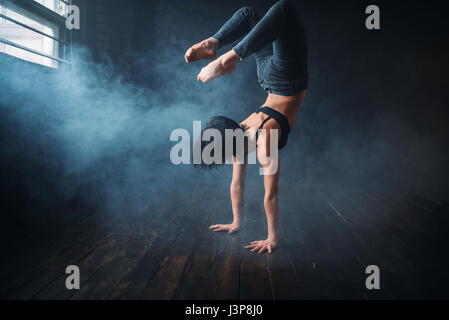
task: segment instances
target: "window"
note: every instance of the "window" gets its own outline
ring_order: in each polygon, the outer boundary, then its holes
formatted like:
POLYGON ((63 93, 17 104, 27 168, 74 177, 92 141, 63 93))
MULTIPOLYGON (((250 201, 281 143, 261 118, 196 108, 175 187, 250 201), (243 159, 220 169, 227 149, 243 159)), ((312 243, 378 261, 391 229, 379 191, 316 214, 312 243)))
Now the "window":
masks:
POLYGON ((66 13, 67 8, 69 4, 67 1, 59 0, 33 0, 36 2, 59 14, 60 15, 64 16, 66 13))
POLYGON ((0 51, 18 58, 53 68, 58 68, 60 63, 66 63, 65 56, 65 52, 67 52, 67 34, 68 30, 64 27, 65 22, 64 13, 69 3, 59 0, 50 0, 16 1, 13 3, 10 1, 0 0, 0 51))

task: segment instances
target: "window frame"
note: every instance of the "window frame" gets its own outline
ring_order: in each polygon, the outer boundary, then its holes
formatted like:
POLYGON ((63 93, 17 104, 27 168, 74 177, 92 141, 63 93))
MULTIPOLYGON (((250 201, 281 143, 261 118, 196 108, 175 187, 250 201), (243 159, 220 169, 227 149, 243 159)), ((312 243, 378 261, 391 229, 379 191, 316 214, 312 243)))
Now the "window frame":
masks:
MULTIPOLYGON (((52 36, 16 20, 0 13, 0 17, 20 26, 40 34, 57 42, 58 48, 58 58, 21 45, 0 37, 0 42, 40 56, 48 58, 59 62, 57 68, 60 67, 59 63, 67 64, 71 64, 71 47, 72 35, 71 30, 66 28, 66 17, 61 15, 56 12, 33 0, 2 0, 3 5, 7 8, 8 3, 12 4, 32 13, 58 26, 59 32, 59 36, 52 36)), ((63 0, 67 5, 71 5, 72 0, 63 0)))

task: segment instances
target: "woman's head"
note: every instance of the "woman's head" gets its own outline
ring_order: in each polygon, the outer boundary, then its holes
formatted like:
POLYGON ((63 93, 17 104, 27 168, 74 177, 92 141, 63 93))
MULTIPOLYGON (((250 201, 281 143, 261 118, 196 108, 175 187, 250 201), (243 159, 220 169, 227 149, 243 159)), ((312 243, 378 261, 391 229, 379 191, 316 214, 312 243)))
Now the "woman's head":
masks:
POLYGON ((226 143, 232 143, 232 155, 236 156, 237 151, 236 144, 237 146, 235 134, 244 134, 246 127, 227 117, 221 116, 214 116, 208 120, 197 142, 197 147, 200 147, 201 153, 201 163, 194 166, 206 169, 210 169, 215 168, 225 163, 226 159, 226 143), (211 163, 209 163, 203 159, 205 155, 210 155, 210 157, 216 159, 211 163), (221 157, 216 157, 216 146, 221 146, 221 157), (233 133, 233 140, 226 139, 227 135, 229 138, 229 133, 233 133), (220 141, 215 141, 215 139, 220 139, 220 141))

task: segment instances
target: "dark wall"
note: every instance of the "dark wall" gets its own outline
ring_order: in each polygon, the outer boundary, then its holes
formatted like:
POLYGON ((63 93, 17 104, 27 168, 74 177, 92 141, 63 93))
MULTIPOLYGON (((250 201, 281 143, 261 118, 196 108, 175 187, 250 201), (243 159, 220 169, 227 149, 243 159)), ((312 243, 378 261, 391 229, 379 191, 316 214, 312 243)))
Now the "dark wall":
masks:
MULTIPOLYGON (((170 132, 177 127, 191 130, 193 120, 206 120, 210 116, 220 114, 242 120, 264 102, 266 94, 257 84, 255 62, 251 57, 240 64, 234 74, 206 85, 196 82, 196 75, 206 61, 186 65, 182 57, 189 46, 211 35, 242 5, 253 5, 263 14, 274 1, 158 1, 90 0, 81 2, 82 29, 74 33, 75 42, 91 50, 75 48, 75 64, 68 71, 52 71, 0 54, 0 75, 1 189, 4 200, 1 212, 8 221, 1 225, 8 230, 13 223, 19 229, 26 223, 35 228, 45 215, 54 219, 77 219, 87 213, 107 207, 111 211, 138 210, 155 198, 167 197, 174 192, 188 192, 192 185, 209 184, 213 187, 224 186, 230 179, 230 167, 211 172, 199 172, 189 167, 175 167, 169 162, 170 132)), ((379 191, 421 193, 436 199, 448 199, 447 164, 448 75, 446 28, 440 1, 419 2, 375 1, 381 8, 381 31, 367 31, 364 27, 366 1, 309 1, 298 2, 308 32, 310 51, 310 87, 287 146, 281 153, 281 193, 287 197, 297 184, 327 187, 345 187, 379 191)), ((249 183, 261 183, 255 167, 249 171, 249 183)))

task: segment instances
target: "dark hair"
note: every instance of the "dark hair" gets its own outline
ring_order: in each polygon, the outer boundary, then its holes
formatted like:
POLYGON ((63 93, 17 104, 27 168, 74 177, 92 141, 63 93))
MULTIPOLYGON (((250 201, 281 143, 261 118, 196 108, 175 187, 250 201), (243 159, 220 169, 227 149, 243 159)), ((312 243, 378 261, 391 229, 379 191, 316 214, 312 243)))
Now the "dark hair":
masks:
MULTIPOLYGON (((204 163, 201 156, 201 163, 199 164, 194 164, 195 167, 203 169, 209 169, 216 168, 221 165, 225 163, 225 129, 240 130, 244 131, 247 129, 245 125, 240 125, 235 121, 227 117, 223 116, 215 116, 210 118, 202 131, 198 141, 196 141, 197 147, 200 144, 201 155, 202 155, 204 148, 208 145, 213 142, 214 138, 213 136, 210 141, 202 141, 203 134, 206 130, 210 129, 214 129, 218 130, 221 134, 222 144, 222 156, 221 163, 214 163, 208 164, 204 163)), ((237 154, 236 153, 236 144, 234 136, 233 147, 233 155, 237 154)), ((214 151, 212 149, 211 156, 213 156, 214 151)))

